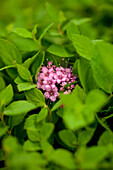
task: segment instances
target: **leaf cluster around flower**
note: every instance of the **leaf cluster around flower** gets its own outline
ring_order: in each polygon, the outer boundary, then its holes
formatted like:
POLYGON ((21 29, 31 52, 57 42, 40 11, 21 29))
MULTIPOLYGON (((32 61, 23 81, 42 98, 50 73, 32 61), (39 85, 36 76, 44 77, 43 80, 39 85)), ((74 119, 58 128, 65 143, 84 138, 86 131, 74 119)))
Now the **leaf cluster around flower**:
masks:
POLYGON ((49 99, 54 102, 55 100, 56 102, 56 98, 60 95, 59 92, 60 91, 64 92, 64 94, 66 94, 70 93, 75 86, 73 83, 73 81, 74 83, 77 77, 72 73, 72 69, 70 68, 64 68, 61 66, 57 67, 54 65, 53 65, 52 61, 49 61, 47 65, 47 68, 46 66, 42 66, 39 73, 38 72, 37 81, 37 88, 43 90, 45 98, 48 99, 49 99), (67 89, 66 90, 65 85, 70 84, 71 82, 71 85, 67 87, 67 89))

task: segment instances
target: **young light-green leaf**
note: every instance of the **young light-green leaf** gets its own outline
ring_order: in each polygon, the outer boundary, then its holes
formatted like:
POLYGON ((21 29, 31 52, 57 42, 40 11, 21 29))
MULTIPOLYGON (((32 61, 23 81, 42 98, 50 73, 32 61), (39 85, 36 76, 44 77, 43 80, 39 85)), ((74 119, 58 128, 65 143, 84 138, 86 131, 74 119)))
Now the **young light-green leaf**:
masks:
POLYGON ((23 91, 30 90, 37 87, 37 85, 36 84, 32 84, 29 82, 23 82, 25 83, 21 83, 17 85, 19 92, 23 91))
POLYGON ((22 37, 27 38, 33 39, 32 33, 26 29, 25 28, 21 28, 17 27, 16 28, 12 28, 11 31, 12 32, 13 32, 22 37))

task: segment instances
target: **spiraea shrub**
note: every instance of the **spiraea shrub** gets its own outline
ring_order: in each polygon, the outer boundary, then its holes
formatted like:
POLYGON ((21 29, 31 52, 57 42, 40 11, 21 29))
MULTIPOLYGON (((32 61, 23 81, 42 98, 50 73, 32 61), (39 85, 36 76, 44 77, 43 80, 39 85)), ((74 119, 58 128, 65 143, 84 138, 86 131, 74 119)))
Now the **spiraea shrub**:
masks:
POLYGON ((113 0, 103 0, 99 1, 95 0, 90 1, 88 0, 53 0, 34 0, 30 1, 22 0, 5 0, 0 2, 0 170, 82 170, 108 170, 113 169, 113 78, 113 0))

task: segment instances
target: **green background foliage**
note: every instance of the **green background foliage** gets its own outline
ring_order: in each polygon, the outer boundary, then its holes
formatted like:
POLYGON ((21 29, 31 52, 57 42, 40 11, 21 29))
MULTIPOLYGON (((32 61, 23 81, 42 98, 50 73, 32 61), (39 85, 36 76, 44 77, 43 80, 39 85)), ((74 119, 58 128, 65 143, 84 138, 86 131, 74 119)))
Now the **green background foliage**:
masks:
POLYGON ((20 170, 24 169, 29 170, 78 170, 95 169, 99 170, 104 169, 113 169, 113 93, 113 17, 113 0, 55 0, 5 0, 0 2, 0 170, 4 170, 8 169, 15 170, 20 170), (71 94, 60 94, 59 98, 55 102, 51 103, 45 99, 43 93, 37 88, 37 74, 42 64, 47 65, 47 61, 52 61, 56 66, 61 65, 64 67, 68 67, 72 66, 72 71, 77 77, 74 89, 71 94))

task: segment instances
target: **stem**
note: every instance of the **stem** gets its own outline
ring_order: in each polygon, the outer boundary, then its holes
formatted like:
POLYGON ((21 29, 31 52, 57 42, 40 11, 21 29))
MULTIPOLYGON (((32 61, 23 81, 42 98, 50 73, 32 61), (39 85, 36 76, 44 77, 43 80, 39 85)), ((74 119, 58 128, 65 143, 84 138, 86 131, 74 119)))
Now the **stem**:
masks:
POLYGON ((46 105, 47 108, 49 113, 49 121, 52 122, 52 113, 48 106, 46 105))
MULTIPOLYGON (((6 124, 4 120, 4 114, 1 112, 0 111, 1 116, 1 120, 4 127, 6 127, 6 124)), ((7 128, 7 132, 10 136, 11 134, 11 130, 10 132, 7 128)))
POLYGON ((6 66, 2 68, 0 68, 0 71, 10 68, 13 68, 17 66, 13 65, 9 65, 11 66, 6 66))

